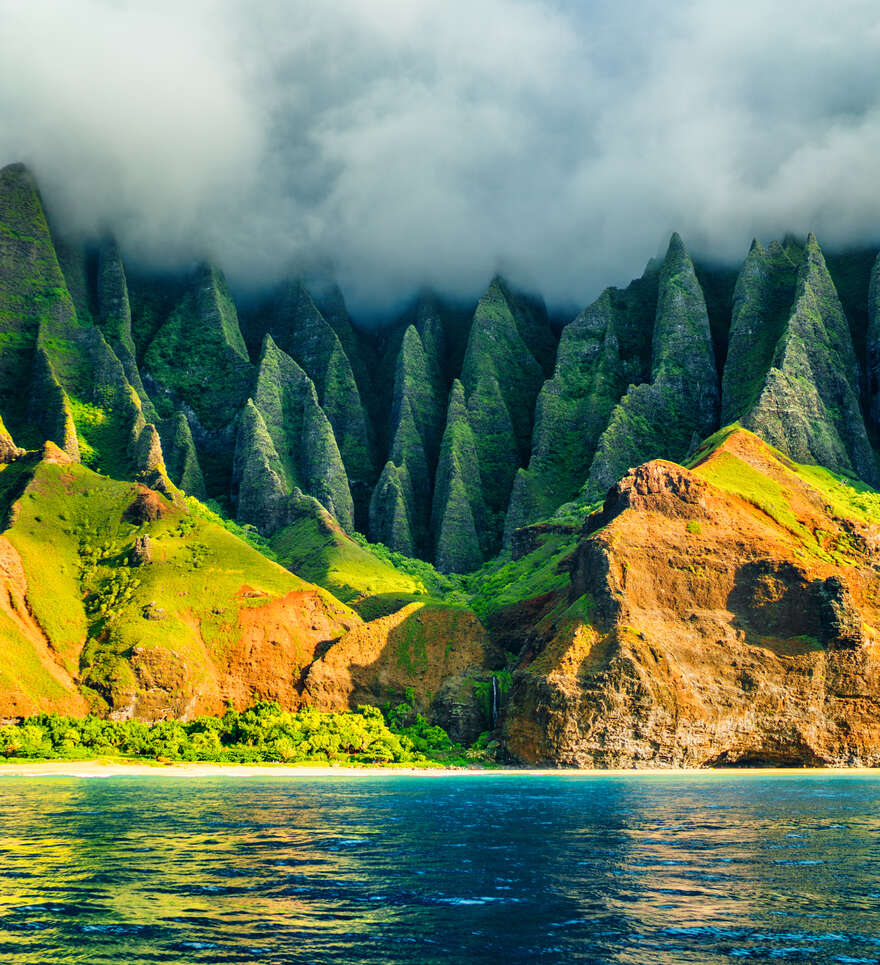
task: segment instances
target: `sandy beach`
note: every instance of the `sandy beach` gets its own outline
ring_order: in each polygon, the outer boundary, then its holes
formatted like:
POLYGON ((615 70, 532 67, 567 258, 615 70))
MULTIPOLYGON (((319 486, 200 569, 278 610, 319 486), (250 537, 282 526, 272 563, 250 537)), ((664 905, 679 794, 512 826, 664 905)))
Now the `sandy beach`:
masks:
POLYGON ((634 777, 642 778, 697 777, 725 780, 745 775, 760 777, 847 776, 880 777, 880 768, 745 768, 727 769, 665 768, 614 769, 466 768, 447 768, 308 766, 272 764, 248 764, 128 762, 115 760, 54 761, 21 761, 0 763, 0 777, 36 778, 41 777, 107 778, 120 777, 193 778, 222 777, 236 779, 269 778, 296 779, 316 779, 366 777, 370 778, 421 777, 445 778, 480 777, 538 777, 545 776, 583 778, 634 777))

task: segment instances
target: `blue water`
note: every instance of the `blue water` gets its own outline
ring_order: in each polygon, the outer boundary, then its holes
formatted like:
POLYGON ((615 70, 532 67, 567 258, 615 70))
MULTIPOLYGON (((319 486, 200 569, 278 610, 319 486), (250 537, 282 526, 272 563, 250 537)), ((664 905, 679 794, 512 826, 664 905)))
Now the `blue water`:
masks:
POLYGON ((880 963, 880 777, 726 774, 628 777, 530 776, 267 778, 2 778, 0 791, 0 961, 22 963, 257 962, 261 963, 606 962, 642 963, 727 962, 880 963))

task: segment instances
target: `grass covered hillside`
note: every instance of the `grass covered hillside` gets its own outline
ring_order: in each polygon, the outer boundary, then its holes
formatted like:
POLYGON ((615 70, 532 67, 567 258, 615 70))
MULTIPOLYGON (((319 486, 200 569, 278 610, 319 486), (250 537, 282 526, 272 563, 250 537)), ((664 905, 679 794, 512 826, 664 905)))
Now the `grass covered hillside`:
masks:
POLYGON ((241 705, 258 697, 282 699, 289 704, 295 697, 299 673, 313 658, 316 646, 360 622, 359 617, 324 590, 312 586, 270 560, 228 530, 193 500, 170 499, 137 483, 109 480, 74 462, 49 443, 41 453, 32 453, 5 467, 0 476, 9 526, 4 533, 7 593, 24 592, 27 606, 5 620, 5 686, 0 696, 4 715, 14 715, 57 704, 56 700, 121 716, 161 716, 217 710, 229 699, 241 705), (28 634, 19 629, 30 620, 28 634))
POLYGON ((479 705, 491 649, 484 629, 453 582, 420 561, 398 560, 386 548, 357 543, 336 528, 319 543, 316 522, 311 533, 290 531, 287 539, 326 583, 346 588, 360 615, 322 587, 311 584, 265 556, 257 547, 272 548, 188 496, 167 497, 138 483, 108 479, 74 461, 50 442, 41 451, 27 453, 0 468, 0 511, 9 524, 0 538, 0 574, 4 589, 0 625, 5 660, 0 671, 0 717, 15 718, 41 711, 153 720, 218 712, 228 704, 241 709, 258 700, 275 700, 286 711, 309 705, 340 712, 363 703, 399 702, 408 690, 421 711, 449 726, 456 739, 472 740, 492 724, 479 705), (455 693, 440 694, 446 681, 454 680, 455 693))

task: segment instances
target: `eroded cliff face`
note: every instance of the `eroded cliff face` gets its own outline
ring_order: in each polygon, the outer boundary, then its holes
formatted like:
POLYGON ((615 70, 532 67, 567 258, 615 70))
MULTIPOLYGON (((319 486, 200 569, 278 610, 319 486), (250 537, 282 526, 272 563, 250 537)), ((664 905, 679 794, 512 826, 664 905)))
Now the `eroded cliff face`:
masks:
MULTIPOLYGON (((155 720, 221 713, 229 701, 239 710, 262 700, 276 700, 285 710, 312 706, 344 711, 362 704, 400 703, 409 687, 420 710, 443 722, 456 737, 470 742, 489 726, 481 707, 480 684, 487 680, 488 636, 474 613, 465 607, 396 602, 392 614, 367 621, 323 589, 295 576, 216 523, 217 518, 175 493, 169 497, 140 484, 107 479, 77 463, 50 441, 40 452, 23 452, 11 443, 11 462, 0 464, 0 649, 0 718, 16 718, 40 711, 83 714, 91 710, 115 719, 155 720)), ((337 539, 351 541, 315 500, 337 539)))
POLYGON ((82 243, 56 238, 33 177, 19 164, 0 169, 0 716, 53 708, 159 719, 273 698, 289 709, 309 702, 332 709, 397 700, 411 688, 415 705, 467 742, 498 722, 486 709, 486 687, 518 661, 503 728, 510 752, 524 760, 571 764, 875 761, 878 495, 865 487, 880 481, 880 264, 873 249, 824 257, 815 238, 752 246, 733 288, 731 272, 694 265, 680 237, 625 290, 610 289, 561 331, 541 302, 496 277, 476 305, 451 305, 427 291, 382 327, 354 327, 336 285, 294 278, 240 312, 220 270, 207 264, 175 277, 130 272, 113 241, 82 243), (734 432, 698 446, 707 435, 735 422, 757 433, 734 432), (580 537, 580 523, 611 486, 613 493, 580 537), (699 458, 690 470, 662 461, 699 458))
POLYGON ((610 492, 602 511, 589 519, 572 563, 570 596, 544 624, 540 648, 526 657, 515 674, 503 724, 507 751, 524 762, 586 767, 705 766, 724 764, 879 764, 880 753, 880 527, 870 521, 874 505, 844 498, 845 488, 824 470, 800 468, 747 432, 735 431, 691 470, 658 459, 630 471, 610 492))
POLYGON ((347 710, 362 704, 380 705, 395 695, 403 695, 410 687, 416 708, 446 728, 453 740, 470 743, 483 731, 489 729, 491 721, 480 706, 479 685, 489 679, 486 668, 492 649, 485 629, 472 611, 465 608, 434 605, 414 602, 389 615, 355 627, 335 642, 308 668, 303 681, 303 701, 310 706, 329 711, 347 710))

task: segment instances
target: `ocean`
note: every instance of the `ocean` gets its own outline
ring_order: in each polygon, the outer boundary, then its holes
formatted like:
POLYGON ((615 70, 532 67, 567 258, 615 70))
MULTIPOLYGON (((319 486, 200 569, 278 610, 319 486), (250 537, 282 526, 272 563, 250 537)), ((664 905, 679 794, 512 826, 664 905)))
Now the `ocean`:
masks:
POLYGON ((880 963, 880 775, 723 772, 686 775, 502 775, 422 776, 242 777, 0 778, 0 962, 28 963, 433 963, 465 962, 706 963, 753 962, 880 963))

